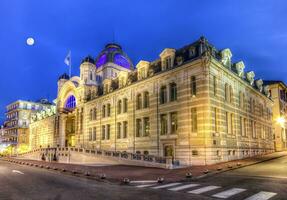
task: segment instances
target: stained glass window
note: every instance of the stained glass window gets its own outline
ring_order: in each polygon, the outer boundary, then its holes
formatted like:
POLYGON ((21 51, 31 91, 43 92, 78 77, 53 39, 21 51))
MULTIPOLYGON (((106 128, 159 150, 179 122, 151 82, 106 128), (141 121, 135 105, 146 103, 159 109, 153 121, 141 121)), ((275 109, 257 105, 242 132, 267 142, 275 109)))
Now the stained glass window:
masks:
POLYGON ((121 66, 126 68, 129 69, 130 67, 130 65, 128 61, 125 57, 120 54, 115 54, 114 59, 114 63, 121 66))
POLYGON ((72 109, 76 107, 76 100, 74 96, 72 95, 68 97, 65 104, 65 108, 67 108, 72 109))
POLYGON ((102 54, 97 61, 96 66, 99 67, 103 65, 107 62, 107 55, 106 54, 102 54))

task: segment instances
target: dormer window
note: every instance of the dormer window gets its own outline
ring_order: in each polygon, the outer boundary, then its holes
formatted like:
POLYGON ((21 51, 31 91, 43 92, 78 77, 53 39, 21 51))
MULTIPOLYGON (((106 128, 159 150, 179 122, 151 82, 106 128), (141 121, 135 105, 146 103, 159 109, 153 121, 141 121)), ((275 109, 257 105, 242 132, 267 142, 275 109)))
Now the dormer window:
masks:
POLYGON ((189 57, 191 57, 195 56, 195 47, 191 47, 190 49, 189 47, 189 57))
POLYGON ((168 69, 172 67, 172 61, 171 57, 167 57, 166 60, 165 65, 166 63, 166 69, 168 69))

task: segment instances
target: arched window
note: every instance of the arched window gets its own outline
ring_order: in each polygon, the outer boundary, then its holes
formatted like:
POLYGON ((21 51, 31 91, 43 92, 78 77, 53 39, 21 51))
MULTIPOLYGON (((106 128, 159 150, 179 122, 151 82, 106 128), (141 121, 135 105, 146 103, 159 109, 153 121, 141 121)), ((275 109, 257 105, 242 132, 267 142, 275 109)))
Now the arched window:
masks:
POLYGON ((66 99, 65 108, 72 109, 76 107, 76 98, 72 95, 70 96, 66 99))

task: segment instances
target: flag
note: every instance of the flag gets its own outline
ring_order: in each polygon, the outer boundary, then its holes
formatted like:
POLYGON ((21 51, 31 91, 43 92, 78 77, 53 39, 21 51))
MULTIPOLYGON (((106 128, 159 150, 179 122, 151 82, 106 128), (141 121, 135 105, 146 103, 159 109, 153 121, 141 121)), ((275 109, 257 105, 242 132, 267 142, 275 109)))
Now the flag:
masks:
POLYGON ((67 66, 71 66, 71 51, 69 51, 64 61, 64 62, 67 66))

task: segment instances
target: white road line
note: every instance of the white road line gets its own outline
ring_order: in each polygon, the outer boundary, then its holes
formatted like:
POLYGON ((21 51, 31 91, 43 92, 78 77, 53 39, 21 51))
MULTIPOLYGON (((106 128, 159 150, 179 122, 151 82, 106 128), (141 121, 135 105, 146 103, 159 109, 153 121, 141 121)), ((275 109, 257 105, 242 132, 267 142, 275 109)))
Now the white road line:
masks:
POLYGON ((159 185, 161 186, 151 187, 154 189, 160 189, 174 186, 182 184, 183 183, 169 183, 171 184, 159 185))
POLYGON ((16 170, 12 170, 13 173, 24 174, 23 172, 16 170))
POLYGON ((199 194, 213 190, 214 190, 222 187, 219 186, 207 186, 197 189, 189 191, 187 192, 190 193, 195 194, 199 194))
POLYGON ((218 193, 214 195, 211 196, 219 198, 225 198, 223 199, 229 198, 229 197, 245 191, 246 191, 246 189, 238 188, 234 188, 218 193))
POLYGON ((277 193, 262 191, 245 199, 246 200, 267 200, 271 198, 276 195, 277 195, 277 193))
POLYGON ((138 185, 135 187, 140 188, 144 188, 154 186, 157 184, 146 184, 144 185, 138 185))
POLYGON ((189 184, 181 186, 180 186, 168 189, 168 190, 173 191, 177 191, 182 190, 193 187, 199 186, 199 184, 189 184))
POLYGON ((130 181, 130 183, 157 183, 157 180, 141 180, 139 181, 130 181))

